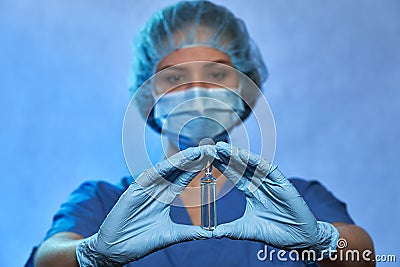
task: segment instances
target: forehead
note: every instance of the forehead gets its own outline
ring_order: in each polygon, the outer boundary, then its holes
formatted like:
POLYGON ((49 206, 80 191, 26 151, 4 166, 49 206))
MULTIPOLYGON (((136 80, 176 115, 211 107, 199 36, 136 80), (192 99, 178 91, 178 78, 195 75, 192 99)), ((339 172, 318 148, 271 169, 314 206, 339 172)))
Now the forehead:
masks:
POLYGON ((217 62, 232 66, 232 63, 228 55, 218 50, 211 47, 202 46, 193 47, 181 48, 172 52, 166 56, 161 60, 157 66, 157 71, 173 66, 184 63, 199 61, 206 61, 217 62))

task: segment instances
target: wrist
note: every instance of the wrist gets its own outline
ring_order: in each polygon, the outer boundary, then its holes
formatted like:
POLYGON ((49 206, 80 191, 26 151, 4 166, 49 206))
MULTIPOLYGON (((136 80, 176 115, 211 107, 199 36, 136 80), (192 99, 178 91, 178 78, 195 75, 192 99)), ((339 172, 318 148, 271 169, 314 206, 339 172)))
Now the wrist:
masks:
POLYGON ((331 256, 336 253, 337 245, 339 238, 339 231, 330 223, 319 221, 317 223, 317 230, 316 243, 308 249, 314 253, 308 253, 308 258, 301 259, 307 264, 316 263, 314 262, 320 261, 331 256))
POLYGON ((330 223, 319 221, 317 222, 318 232, 318 241, 313 248, 315 250, 325 257, 326 258, 335 253, 340 234, 339 233, 335 226, 330 223))
POLYGON ((82 240, 76 247, 76 256, 80 267, 103 267, 107 266, 116 267, 122 267, 124 263, 117 262, 111 259, 105 255, 97 251, 95 247, 96 242, 97 238, 97 234, 82 240))

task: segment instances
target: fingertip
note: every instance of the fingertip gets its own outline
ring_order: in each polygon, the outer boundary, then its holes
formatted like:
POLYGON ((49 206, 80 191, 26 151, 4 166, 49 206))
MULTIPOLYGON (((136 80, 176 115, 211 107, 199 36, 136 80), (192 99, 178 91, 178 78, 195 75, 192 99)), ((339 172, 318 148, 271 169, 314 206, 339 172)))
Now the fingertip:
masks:
POLYGON ((199 147, 191 147, 186 149, 181 152, 183 156, 187 159, 192 161, 197 159, 201 156, 201 152, 199 147))
POLYGON ((218 143, 217 141, 216 148, 218 151, 218 148, 225 149, 230 149, 231 147, 232 146, 227 143, 222 141, 219 141, 218 143))
POLYGON ((286 178, 283 173, 279 170, 277 165, 271 165, 269 170, 268 177, 269 178, 274 181, 279 182, 285 181, 286 179, 286 178))
POLYGON ((220 154, 224 156, 230 157, 232 153, 232 149, 231 145, 228 144, 224 142, 218 142, 215 147, 217 154, 219 153, 220 154))
POLYGON ((247 163, 253 166, 257 166, 261 161, 261 157, 260 156, 249 151, 243 149, 239 149, 239 153, 238 151, 239 156, 242 161, 247 163))
POLYGON ((213 237, 213 238, 220 239, 222 238, 221 232, 219 230, 218 232, 216 228, 212 233, 213 237))
POLYGON ((224 225, 219 225, 221 226, 217 226, 212 232, 212 234, 214 238, 219 239, 224 238, 226 234, 225 235, 226 231, 224 225))
POLYGON ((187 170, 187 171, 181 174, 173 183, 179 187, 175 189, 176 193, 177 194, 181 194, 183 191, 194 178, 196 177, 197 173, 190 170, 187 170))
POLYGON ((208 239, 213 237, 213 235, 212 231, 206 230, 204 229, 200 226, 189 226, 192 228, 194 235, 193 237, 197 239, 208 239))
POLYGON ((208 239, 213 237, 213 235, 212 231, 201 229, 204 231, 202 233, 204 234, 201 236, 208 239))
POLYGON ((215 145, 202 145, 204 146, 200 146, 199 148, 202 154, 206 157, 212 158, 212 159, 216 157, 216 150, 215 145))

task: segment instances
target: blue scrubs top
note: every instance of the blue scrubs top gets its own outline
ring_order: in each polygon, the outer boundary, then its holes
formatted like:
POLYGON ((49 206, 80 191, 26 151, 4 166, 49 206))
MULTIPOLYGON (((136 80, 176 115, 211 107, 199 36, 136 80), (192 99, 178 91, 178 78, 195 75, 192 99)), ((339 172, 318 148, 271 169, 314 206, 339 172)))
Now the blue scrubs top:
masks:
MULTIPOLYGON (((276 255, 279 250, 258 242, 242 240, 232 240, 224 238, 218 239, 198 240, 176 244, 153 253, 126 266, 132 267, 137 266, 210 266, 304 266, 303 262, 290 260, 296 255, 289 257, 289 253, 284 254, 280 261, 276 255)), ((104 219, 122 194, 133 181, 133 177, 124 177, 118 184, 114 185, 101 181, 89 181, 82 184, 79 188, 72 192, 67 201, 61 207, 54 217, 52 226, 46 235, 45 239, 59 232, 73 232, 88 237, 96 233, 104 219)), ((297 178, 290 179, 302 196, 318 221, 353 223, 347 211, 345 204, 336 198, 324 187, 318 181, 308 181, 297 178)), ((244 213, 246 202, 244 194, 236 188, 231 188, 227 182, 221 192, 228 191, 225 195, 217 200, 217 214, 218 224, 229 222, 241 217, 244 213)), ((170 213, 171 218, 174 222, 184 224, 191 224, 191 220, 184 207, 171 206, 170 213)), ((30 258, 25 266, 33 266, 33 258, 36 248, 34 248, 30 258)))

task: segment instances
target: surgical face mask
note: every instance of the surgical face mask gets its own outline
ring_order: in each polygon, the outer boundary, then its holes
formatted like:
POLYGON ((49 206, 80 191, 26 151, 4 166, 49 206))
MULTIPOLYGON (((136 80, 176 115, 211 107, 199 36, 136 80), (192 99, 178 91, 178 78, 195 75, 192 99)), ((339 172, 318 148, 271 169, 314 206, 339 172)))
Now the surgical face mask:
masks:
POLYGON ((154 117, 156 122, 162 129, 162 134, 167 136, 179 149, 185 149, 192 146, 198 146, 202 140, 209 138, 215 142, 227 140, 228 133, 234 126, 240 122, 240 117, 245 111, 244 103, 239 95, 232 90, 221 88, 210 88, 194 87, 186 90, 168 93, 159 98, 154 107, 154 117))

